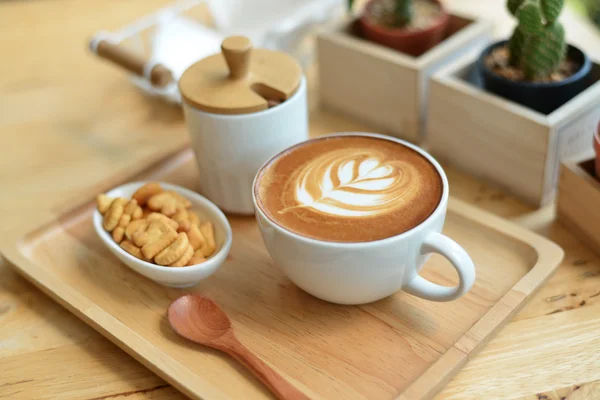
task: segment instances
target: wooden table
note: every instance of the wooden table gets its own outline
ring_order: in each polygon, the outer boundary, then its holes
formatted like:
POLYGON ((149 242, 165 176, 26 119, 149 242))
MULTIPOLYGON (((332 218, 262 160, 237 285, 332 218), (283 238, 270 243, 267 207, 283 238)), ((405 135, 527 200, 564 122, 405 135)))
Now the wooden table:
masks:
MULTIPOLYGON (((117 172, 135 166, 138 161, 185 146, 188 140, 180 110, 144 97, 129 84, 124 74, 99 61, 86 51, 86 40, 94 31, 122 26, 136 17, 164 5, 166 0, 108 0, 101 2, 82 0, 0 2, 0 136, 5 144, 0 161, 0 235, 29 219, 44 220, 69 207, 117 172)), ((509 195, 447 167, 453 195, 544 234, 564 247, 567 255, 560 269, 508 326, 479 353, 440 394, 439 398, 479 398, 568 399, 600 398, 600 259, 554 221, 552 209, 533 210, 509 195)), ((182 399, 182 395, 17 275, 5 262, 0 262, 0 399, 182 399)), ((512 23, 499 0, 449 0, 452 8, 492 16, 499 21, 498 34, 507 34, 512 23)), ((568 12, 563 17, 571 40, 600 59, 600 40, 587 25, 568 12)), ((311 122, 313 134, 361 128, 339 116, 323 112, 316 115, 311 122)), ((311 108, 317 107, 315 95, 311 97, 311 108)), ((317 82, 312 78, 312 94, 317 82)))

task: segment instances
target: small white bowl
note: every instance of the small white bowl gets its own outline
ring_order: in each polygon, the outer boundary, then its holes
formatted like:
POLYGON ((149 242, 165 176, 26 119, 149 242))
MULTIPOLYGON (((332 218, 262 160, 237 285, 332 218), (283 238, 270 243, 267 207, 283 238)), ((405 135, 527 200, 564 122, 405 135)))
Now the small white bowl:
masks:
MULTIPOLYGON (((174 190, 189 200, 192 204, 191 209, 197 213, 202 221, 211 221, 214 226, 217 251, 208 259, 200 264, 184 267, 167 267, 154 264, 141 260, 131 255, 124 250, 112 239, 111 234, 103 228, 103 217, 96 208, 93 217, 94 226, 98 235, 113 254, 129 267, 139 273, 162 285, 179 288, 191 287, 212 274, 224 262, 232 244, 232 233, 230 225, 225 215, 217 206, 204 197, 192 191, 179 186, 160 182, 161 186, 166 190, 174 190)), ((130 198, 136 190, 147 182, 132 182, 113 189, 107 193, 108 196, 130 198)))

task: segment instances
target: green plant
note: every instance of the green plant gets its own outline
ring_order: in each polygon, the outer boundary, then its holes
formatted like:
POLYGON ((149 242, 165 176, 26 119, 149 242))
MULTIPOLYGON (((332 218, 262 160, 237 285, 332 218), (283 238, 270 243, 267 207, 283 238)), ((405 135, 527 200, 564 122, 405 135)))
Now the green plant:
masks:
POLYGON ((414 14, 413 0, 395 0, 395 6, 394 13, 396 18, 396 22, 398 26, 404 26, 411 22, 414 14))
MULTIPOLYGON (((394 22, 393 26, 402 27, 406 25, 411 22, 414 14, 413 0, 394 0, 394 7, 392 11, 394 22)), ((348 10, 352 9, 353 4, 355 0, 348 0, 348 10)))
POLYGON ((527 79, 532 80, 547 77, 558 69, 566 54, 565 31, 558 18, 564 4, 564 0, 507 0, 507 6, 509 10, 517 19, 518 23, 509 42, 510 64, 521 69, 527 79))

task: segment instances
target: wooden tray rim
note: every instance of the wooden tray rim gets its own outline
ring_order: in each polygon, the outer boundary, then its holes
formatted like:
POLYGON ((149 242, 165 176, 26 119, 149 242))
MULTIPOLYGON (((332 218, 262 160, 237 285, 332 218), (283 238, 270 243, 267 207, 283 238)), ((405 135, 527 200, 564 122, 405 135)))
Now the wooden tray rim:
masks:
MULTIPOLYGON (((151 342, 141 337, 111 314, 95 304, 68 284, 42 269, 22 252, 22 247, 28 236, 56 228, 57 222, 85 207, 89 207, 95 200, 95 194, 78 205, 40 223, 33 223, 22 227, 0 241, 0 253, 30 282, 79 318, 99 332, 132 357, 191 398, 229 398, 222 391, 208 384, 184 365, 173 359, 163 357, 161 352, 155 350, 151 342), (195 390, 179 381, 195 382, 195 390), (201 389, 197 390, 200 383, 201 389)), ((448 206, 449 210, 477 223, 530 246, 537 254, 537 260, 531 269, 496 303, 448 350, 398 396, 395 400, 407 400, 417 398, 432 398, 477 351, 491 339, 493 333, 504 325, 508 319, 519 311, 528 299, 552 274, 560 264, 565 254, 558 245, 535 233, 460 200, 451 197, 448 206)), ((164 169, 189 149, 184 148, 163 157, 145 168, 113 176, 98 186, 101 191, 107 190, 116 185, 134 179, 138 176, 158 172, 164 169)))

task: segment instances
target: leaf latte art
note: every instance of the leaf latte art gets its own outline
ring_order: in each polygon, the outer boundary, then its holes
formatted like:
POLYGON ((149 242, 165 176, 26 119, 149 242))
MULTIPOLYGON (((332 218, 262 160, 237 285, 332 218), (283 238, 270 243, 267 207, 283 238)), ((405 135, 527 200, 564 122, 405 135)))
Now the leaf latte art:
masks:
POLYGON ((386 161, 383 154, 373 149, 340 149, 319 155, 294 173, 288 182, 287 190, 293 190, 297 205, 280 210, 280 214, 284 214, 294 209, 309 208, 317 212, 342 217, 366 217, 382 215, 413 202, 419 194, 420 183, 418 171, 412 164, 398 160, 386 161))
POLYGON ((284 229, 308 238, 325 241, 353 243, 380 240, 406 232, 425 221, 439 205, 443 194, 443 177, 433 163, 417 150, 391 139, 349 134, 313 139, 299 144, 279 154, 264 166, 257 176, 254 189, 257 208, 269 219, 284 229))

